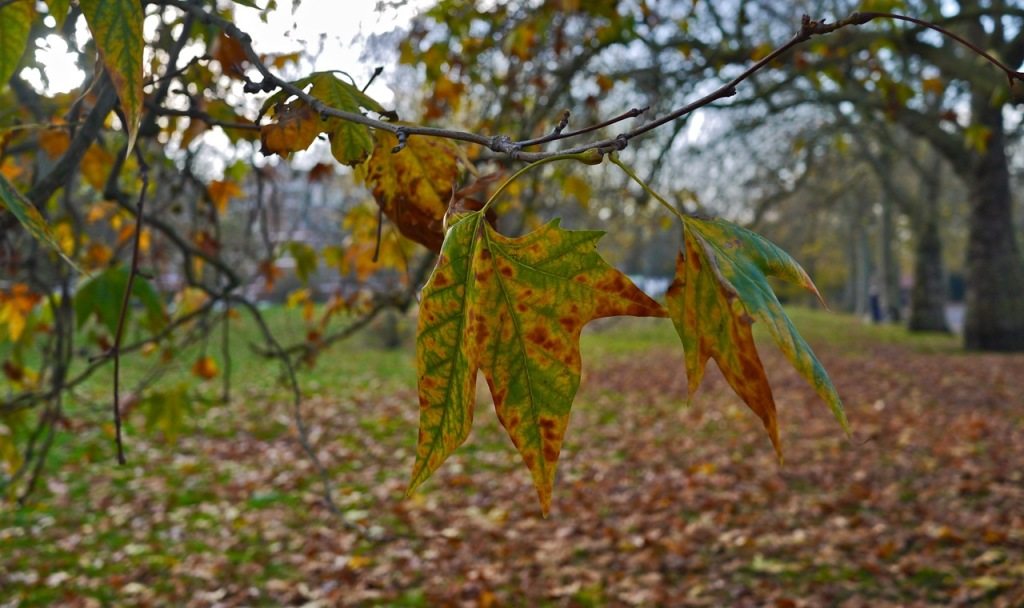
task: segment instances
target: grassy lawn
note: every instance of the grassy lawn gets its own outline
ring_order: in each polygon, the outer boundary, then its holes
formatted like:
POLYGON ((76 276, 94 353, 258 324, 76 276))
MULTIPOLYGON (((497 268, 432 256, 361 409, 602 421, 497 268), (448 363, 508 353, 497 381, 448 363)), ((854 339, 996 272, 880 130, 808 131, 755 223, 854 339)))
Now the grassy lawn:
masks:
MULTIPOLYGON (((126 467, 116 467, 109 418, 109 370, 103 370, 72 398, 40 488, 23 509, 5 503, 0 514, 0 606, 90 605, 323 605, 468 606, 741 605, 884 605, 1024 602, 1024 516, 1021 511, 1024 412, 1017 388, 1024 371, 1024 357, 959 354, 955 337, 921 337, 818 311, 793 310, 793 319, 822 357, 846 402, 855 434, 849 442, 814 395, 764 340, 760 342, 779 408, 787 464, 780 468, 758 423, 714 372, 688 410, 679 341, 667 319, 596 322, 583 338, 584 378, 562 455, 552 517, 540 519, 533 489, 481 386, 472 438, 419 491, 403 498, 416 436, 415 370, 412 346, 387 351, 370 332, 339 345, 300 372, 306 418, 344 518, 340 521, 323 507, 318 477, 295 440, 289 402, 277 365, 247 348, 259 338, 245 318, 233 322, 232 402, 220 403, 220 377, 188 389, 192 414, 173 445, 160 431, 146 432, 142 407, 128 412, 126 467)), ((156 387, 198 383, 189 371, 202 346, 177 354, 175 366, 156 387)), ((291 311, 271 310, 268 317, 285 342, 303 338, 306 329, 291 311)), ((127 358, 127 387, 145 377, 157 356, 127 358)), ((212 334, 206 353, 219 358, 220 334, 212 334)))

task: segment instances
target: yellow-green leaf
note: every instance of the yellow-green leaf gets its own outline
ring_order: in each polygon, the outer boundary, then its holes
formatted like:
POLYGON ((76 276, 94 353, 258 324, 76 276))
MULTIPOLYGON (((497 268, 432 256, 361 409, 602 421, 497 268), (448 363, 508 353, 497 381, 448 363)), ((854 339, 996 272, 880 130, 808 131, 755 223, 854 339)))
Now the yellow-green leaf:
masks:
POLYGON ((7 180, 4 176, 0 173, 0 205, 10 211, 32 236, 52 249, 62 257, 75 269, 79 270, 78 266, 65 254, 58 241, 43 217, 31 202, 23 197, 7 180))
POLYGON ((666 316, 664 309, 601 258, 595 247, 602 231, 564 231, 556 220, 521 238, 508 238, 495 231, 478 211, 456 220, 446 236, 439 261, 424 289, 420 306, 417 346, 420 411, 420 432, 410 491, 424 481, 467 438, 472 421, 477 371, 483 371, 493 397, 497 414, 531 473, 544 514, 549 510, 556 465, 580 377, 579 337, 583 326, 592 319, 617 315, 666 316))
MULTIPOLYGON (((331 117, 327 122, 326 129, 330 139, 333 156, 341 163, 354 166, 364 162, 373 150, 374 140, 367 126, 331 117)), ((311 81, 313 85, 310 94, 334 108, 358 114, 362 108, 376 112, 384 112, 383 107, 352 84, 341 79, 331 72, 326 72, 313 75, 311 81)))
POLYGON ((964 129, 964 141, 967 148, 980 154, 984 154, 988 147, 992 134, 991 129, 981 124, 973 124, 964 129))
POLYGON ((10 414, 6 414, 0 417, 0 462, 5 466, 7 475, 11 474, 21 466, 22 462, 22 456, 16 441, 16 432, 23 423, 23 414, 24 410, 10 414))
POLYGON ((296 241, 287 244, 288 250, 295 263, 295 269, 296 275, 303 284, 308 283, 309 278, 317 270, 317 258, 316 251, 308 244, 296 241))
POLYGON ((34 0, 16 0, 0 9, 0 90, 4 87, 18 66, 27 46, 31 25, 34 15, 34 0))
POLYGON ((80 0, 79 5, 86 19, 105 67, 117 91, 127 123, 125 129, 128 136, 128 153, 132 150, 140 124, 144 102, 143 81, 143 16, 142 4, 137 0, 80 0))
MULTIPOLYGON (((188 385, 180 384, 172 388, 148 394, 139 404, 146 413, 145 427, 148 432, 152 433, 157 431, 161 432, 166 442, 174 445, 178 436, 185 428, 188 418, 193 412, 192 404, 194 400, 188 395, 188 385)), ((216 375, 215 371, 211 377, 216 375)))
POLYGON ((806 288, 817 295, 817 290, 806 273, 793 258, 763 237, 723 220, 702 220, 687 217, 684 226, 684 250, 677 261, 676 277, 667 294, 668 310, 684 347, 690 397, 700 385, 707 360, 713 358, 732 388, 762 420, 777 452, 781 455, 774 398, 754 342, 751 327, 755 320, 763 321, 773 339, 794 366, 810 383, 829 406, 844 429, 849 430, 842 404, 824 368, 783 310, 766 277, 774 276, 806 288))

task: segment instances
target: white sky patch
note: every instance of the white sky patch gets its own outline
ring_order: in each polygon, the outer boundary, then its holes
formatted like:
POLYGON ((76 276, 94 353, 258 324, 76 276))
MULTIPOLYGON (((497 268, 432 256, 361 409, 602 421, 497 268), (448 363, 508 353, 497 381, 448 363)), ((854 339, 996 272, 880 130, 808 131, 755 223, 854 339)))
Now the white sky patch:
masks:
POLYGON ((41 66, 45 66, 45 74, 34 68, 26 68, 20 74, 35 90, 42 91, 49 95, 67 93, 80 87, 86 74, 76 65, 77 53, 69 52, 67 41, 59 35, 51 34, 38 41, 35 51, 36 60, 41 66))
MULTIPOLYGON (((252 36, 254 48, 260 53, 277 54, 306 51, 315 56, 313 70, 342 70, 351 75, 357 84, 365 83, 376 66, 360 59, 366 43, 371 36, 388 32, 399 27, 406 27, 418 12, 431 4, 431 0, 412 0, 396 8, 378 9, 376 1, 303 0, 294 11, 292 0, 283 0, 265 24, 259 17, 259 11, 235 4, 235 23, 252 36)), ((35 52, 37 60, 45 70, 45 76, 39 69, 27 68, 20 75, 35 89, 48 95, 70 92, 82 86, 85 74, 75 63, 76 53, 70 52, 66 41, 58 34, 51 34, 41 40, 35 52)), ((393 100, 393 92, 381 81, 377 81, 367 92, 386 106, 393 100)), ((76 44, 80 49, 90 37, 84 19, 80 19, 76 24, 76 44)), ((147 22, 147 36, 151 37, 156 23, 147 22)), ((53 26, 52 17, 46 17, 48 25, 53 26)))
POLYGON ((690 116, 686 129, 686 143, 698 143, 705 120, 704 111, 698 110, 690 116))
MULTIPOLYGON (((314 57, 313 70, 341 70, 349 74, 360 87, 367 81, 376 65, 360 58, 370 36, 388 32, 400 27, 406 27, 418 12, 431 4, 433 0, 412 0, 397 8, 377 9, 377 1, 369 0, 303 0, 294 11, 291 0, 282 0, 277 11, 264 23, 260 20, 258 11, 236 5, 235 20, 240 29, 251 34, 256 52, 275 54, 306 51, 314 57)), ((366 92, 386 106, 393 101, 393 92, 380 79, 366 92)))

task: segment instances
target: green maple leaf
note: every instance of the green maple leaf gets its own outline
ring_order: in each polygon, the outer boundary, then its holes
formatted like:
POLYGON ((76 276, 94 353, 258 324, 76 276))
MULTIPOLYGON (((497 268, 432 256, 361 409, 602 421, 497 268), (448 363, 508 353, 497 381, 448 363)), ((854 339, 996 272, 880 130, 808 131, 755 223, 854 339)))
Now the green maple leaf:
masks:
POLYGON ((801 286, 820 296, 811 279, 791 256, 761 236, 726 221, 686 218, 684 222, 684 251, 679 254, 675 279, 667 294, 667 307, 684 347, 690 397, 700 386, 707 360, 713 357, 731 387, 762 420, 781 460, 781 454, 774 399, 753 339, 751 327, 755 320, 763 321, 773 339, 793 365, 810 383, 829 406, 844 429, 850 431, 840 399, 824 368, 783 310, 766 277, 774 276, 801 286))
POLYGON ((495 231, 477 211, 456 219, 448 230, 437 265, 422 292, 417 341, 417 361, 419 376, 420 432, 410 492, 421 483, 467 438, 472 422, 477 371, 482 369, 493 397, 497 414, 531 473, 545 515, 549 509, 557 461, 580 377, 579 337, 583 326, 592 319, 620 315, 665 317, 666 311, 601 258, 595 248, 602 231, 564 231, 556 220, 521 238, 508 238, 495 231))
MULTIPOLYGON (((127 287, 130 273, 129 269, 123 266, 114 266, 92 277, 80 286, 74 297, 74 304, 77 325, 83 326, 91 316, 95 316, 111 335, 115 334, 122 304, 123 295, 127 287)), ((136 276, 132 284, 132 296, 142 305, 145 314, 144 325, 154 333, 164 328, 168 318, 163 301, 151 283, 143 277, 136 276)), ((133 311, 130 306, 125 313, 130 317, 133 311)))

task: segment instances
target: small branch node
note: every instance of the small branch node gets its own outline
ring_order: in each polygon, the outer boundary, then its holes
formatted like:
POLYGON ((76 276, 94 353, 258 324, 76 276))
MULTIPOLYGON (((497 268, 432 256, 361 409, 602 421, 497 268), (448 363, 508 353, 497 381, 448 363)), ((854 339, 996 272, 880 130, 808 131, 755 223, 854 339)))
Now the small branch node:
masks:
POLYGON ((512 145, 512 141, 510 137, 506 135, 496 135, 491 138, 489 146, 491 150, 501 153, 509 153, 516 149, 516 147, 512 145))
POLYGON ((567 109, 563 111, 563 112, 553 132, 554 135, 558 135, 562 133, 568 126, 571 112, 567 109))
POLYGON ((407 130, 402 127, 400 127, 396 130, 395 135, 399 143, 391 149, 391 153, 395 154, 403 150, 406 146, 409 134, 407 130))
POLYGON ((377 66, 372 73, 367 82, 362 88, 362 92, 365 92, 374 81, 384 70, 383 66, 377 66))

